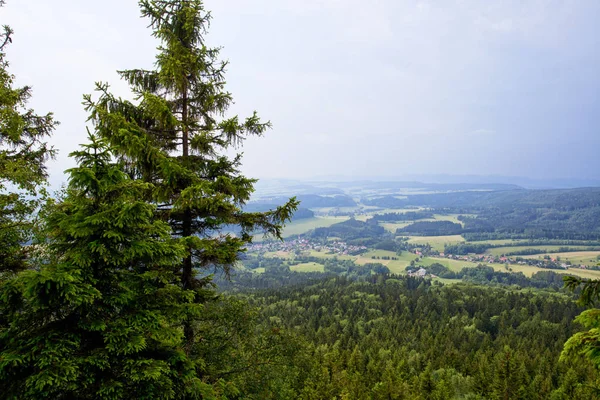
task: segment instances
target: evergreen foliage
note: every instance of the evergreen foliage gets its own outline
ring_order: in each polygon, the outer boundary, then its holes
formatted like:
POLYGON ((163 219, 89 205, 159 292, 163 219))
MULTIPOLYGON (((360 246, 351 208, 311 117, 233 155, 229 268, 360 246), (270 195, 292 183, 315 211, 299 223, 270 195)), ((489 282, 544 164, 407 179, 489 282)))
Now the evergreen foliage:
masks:
POLYGON ((25 271, 1 287, 0 298, 10 322, 0 333, 0 390, 6 398, 22 399, 61 398, 103 399, 142 398, 177 398, 183 393, 201 393, 207 389, 197 376, 193 363, 186 357, 182 344, 181 320, 192 312, 199 316, 202 306, 193 304, 193 296, 181 288, 174 266, 186 251, 181 242, 171 238, 169 225, 154 218, 155 207, 141 200, 151 188, 150 184, 129 179, 110 159, 109 152, 99 139, 92 137, 89 145, 74 154, 80 165, 70 171, 70 184, 65 197, 47 217, 48 253, 46 263, 37 270, 25 271))
MULTIPOLYGON (((157 215, 169 223, 174 237, 181 238, 186 250, 179 272, 182 287, 193 295, 198 304, 205 300, 204 288, 208 280, 200 278, 210 268, 220 268, 228 272, 257 230, 281 239, 282 224, 290 219, 298 204, 294 199, 269 212, 244 212, 243 207, 250 197, 256 180, 247 178, 239 173, 241 154, 230 159, 224 152, 237 146, 248 136, 260 136, 270 127, 270 123, 261 121, 256 113, 242 121, 238 116, 224 117, 233 100, 225 88, 224 74, 227 63, 219 60, 219 48, 209 48, 203 39, 211 17, 200 0, 176 0, 154 1, 141 0, 140 4, 143 16, 148 18, 154 35, 160 42, 154 70, 137 69, 121 71, 121 76, 129 83, 137 101, 131 102, 114 97, 106 84, 98 84, 99 100, 86 95, 86 104, 99 135, 107 140, 131 177, 152 184, 153 189, 144 199, 157 205, 157 215), (235 236, 219 231, 222 227, 237 226, 242 230, 235 236)), ((188 354, 192 353, 195 340, 193 316, 187 316, 185 327, 188 354)))
MULTIPOLYGON (((241 143, 247 135, 261 135, 271 124, 261 122, 255 114, 240 123, 238 117, 223 117, 233 98, 224 88, 225 63, 217 60, 219 50, 206 48, 203 39, 210 17, 199 1, 140 1, 143 16, 149 17, 155 35, 162 41, 154 71, 133 70, 120 72, 138 96, 135 103, 113 97, 105 84, 98 84, 100 99, 84 98, 95 130, 84 150, 73 153, 79 166, 69 171, 71 182, 63 198, 48 212, 38 265, 3 282, 0 288, 0 388, 3 398, 26 399, 57 398, 106 399, 137 398, 236 398, 244 386, 249 393, 263 388, 251 388, 239 378, 249 369, 253 373, 266 370, 282 353, 276 349, 286 335, 254 328, 251 317, 245 325, 236 319, 248 314, 233 302, 219 301, 206 275, 210 268, 230 270, 257 230, 281 239, 282 224, 290 220, 298 203, 294 199, 268 212, 243 212, 243 207, 250 197, 255 181, 239 174, 241 155, 228 159, 225 152, 241 143), (235 225, 241 229, 237 236, 220 232, 220 228, 235 225), (213 304, 221 304, 226 316, 219 316, 213 304), (268 362, 255 362, 266 351, 268 362), (239 340, 227 343, 230 334, 239 340)), ((12 147, 24 146, 23 153, 10 153, 1 160, 42 160, 51 152, 38 141, 53 127, 51 116, 31 118, 40 125, 24 134, 7 136, 12 147), (18 142, 21 138, 32 139, 32 144, 18 142)), ((33 191, 28 174, 44 175, 43 164, 34 171, 25 170, 10 182, 33 191)), ((13 96, 18 107, 29 94, 25 89, 22 98, 13 96)))
MULTIPOLYGON (((587 330, 575 333, 565 344, 561 358, 564 361, 577 360, 583 357, 587 359, 600 371, 600 309, 596 308, 592 308, 582 312, 575 320, 587 330)), ((600 295, 600 280, 588 280, 569 276, 564 278, 565 286, 572 290, 580 289, 580 294, 579 303, 583 305, 596 305, 600 295)), ((595 393, 600 396, 600 389, 595 393)))
POLYGON ((307 380, 298 379, 293 386, 298 399, 348 398, 352 399, 597 399, 598 371, 588 362, 579 360, 559 362, 563 342, 578 329, 572 318, 582 310, 568 295, 509 288, 475 286, 463 283, 441 286, 419 278, 375 275, 366 281, 350 281, 345 278, 334 278, 300 287, 255 292, 249 299, 262 310, 264 322, 276 320, 308 342, 310 360, 307 380))
MULTIPOLYGON (((246 208, 256 181, 240 174, 241 155, 227 156, 249 136, 260 136, 271 126, 254 114, 244 119, 226 114, 234 98, 225 88, 226 62, 220 61, 218 48, 209 48, 203 40, 211 18, 200 0, 140 0, 140 7, 160 45, 154 69, 120 71, 136 96, 133 102, 113 96, 107 84, 97 83, 98 98, 84 97, 95 130, 82 150, 72 153, 79 166, 69 170, 69 185, 60 199, 46 210, 42 226, 34 220, 45 194, 46 170, 44 163, 55 151, 44 142, 58 124, 50 114, 40 116, 26 106, 31 94, 30 87, 16 88, 4 52, 13 32, 6 25, 0 35, 0 399, 319 399, 330 398, 353 399, 588 399, 597 397, 600 362, 600 309, 590 309, 573 318, 582 309, 563 293, 459 284, 447 286, 412 277, 390 276, 387 266, 332 259, 323 262, 325 274, 297 274, 280 259, 256 260, 265 274, 240 274, 253 287, 279 288, 248 294, 235 281, 228 286, 239 293, 234 298, 215 292, 210 271, 221 270, 227 276, 257 231, 280 239, 282 228, 299 204, 294 198, 268 211, 246 208), (31 258, 31 247, 24 244, 39 232, 38 257, 31 258), (576 322, 588 329, 576 334, 576 322), (293 289, 280 289, 291 282, 299 285, 293 289)), ((576 199, 579 212, 562 193, 548 192, 542 203, 530 199, 521 207, 490 209, 480 218, 463 219, 468 232, 481 234, 502 233, 563 238, 562 221, 571 213, 570 225, 584 225, 584 236, 598 237, 593 217, 598 213, 597 191, 584 190, 576 199), (538 212, 550 200, 558 212, 551 215, 538 212), (510 215, 508 226, 491 223, 510 215), (512 229, 515 223, 526 224, 531 231, 512 229)), ((420 220, 430 213, 389 214, 363 222, 354 219, 314 231, 315 237, 333 236, 390 250, 399 250, 397 242, 378 225, 378 220, 420 220)), ((438 263, 426 267, 433 274, 479 282, 556 288, 557 273, 541 272, 528 279, 522 274, 499 273, 484 265, 454 273, 438 263)), ((463 232, 463 226, 447 221, 419 221, 403 229, 403 233, 446 234, 463 232)), ((565 277, 567 288, 581 288, 581 304, 593 304, 600 295, 600 282, 565 277)), ((486 201, 491 194, 451 194, 454 208, 473 195, 486 201)), ((349 198, 306 197, 317 205, 332 201, 348 204, 349 198)), ((428 197, 431 205, 448 203, 440 197, 428 197)), ((455 252, 471 252, 462 244, 455 252)))

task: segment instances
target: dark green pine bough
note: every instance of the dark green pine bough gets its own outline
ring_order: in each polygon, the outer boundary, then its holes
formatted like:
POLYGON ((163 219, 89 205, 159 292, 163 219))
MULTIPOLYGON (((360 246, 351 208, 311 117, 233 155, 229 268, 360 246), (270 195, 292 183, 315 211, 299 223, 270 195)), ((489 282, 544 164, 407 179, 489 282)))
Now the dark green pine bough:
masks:
MULTIPOLYGON (((61 200, 47 211, 45 239, 39 246, 45 252, 41 263, 0 285, 0 398, 21 399, 63 398, 68 399, 143 399, 232 398, 240 390, 218 376, 209 375, 214 368, 206 362, 208 311, 216 296, 210 282, 210 272, 223 269, 227 274, 256 231, 280 238, 283 224, 290 219, 298 203, 294 200, 266 213, 247 213, 242 210, 253 191, 254 180, 239 174, 240 156, 232 158, 223 155, 250 135, 261 135, 270 127, 254 114, 241 122, 237 117, 224 118, 233 96, 225 90, 224 71, 227 64, 218 60, 219 50, 206 47, 203 39, 210 17, 199 0, 140 1, 143 16, 148 17, 155 36, 161 40, 155 69, 121 71, 137 96, 136 102, 125 101, 111 95, 106 84, 98 84, 99 98, 84 97, 95 131, 82 151, 73 153, 79 166, 69 171, 69 186, 61 200), (221 226, 233 224, 241 227, 241 234, 234 236, 219 232, 221 226)), ((242 357, 243 344, 233 356, 242 357)))

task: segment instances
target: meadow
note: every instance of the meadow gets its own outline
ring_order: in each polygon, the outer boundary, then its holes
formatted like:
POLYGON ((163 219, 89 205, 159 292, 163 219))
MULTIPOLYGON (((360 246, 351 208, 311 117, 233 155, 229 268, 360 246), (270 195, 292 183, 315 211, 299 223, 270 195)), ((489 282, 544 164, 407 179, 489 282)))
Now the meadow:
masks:
MULTIPOLYGON (((328 227, 334 224, 345 221, 350 218, 346 216, 336 217, 321 217, 317 216, 317 217, 310 218, 293 221, 287 224, 283 230, 283 237, 285 238, 306 233, 314 229, 322 227, 328 227)), ((264 236, 260 234, 254 236, 253 241, 256 242, 263 242, 264 236)))
POLYGON ((600 264, 600 259, 597 258, 600 257, 600 251, 575 251, 577 252, 572 252, 554 253, 524 256, 524 258, 533 259, 541 259, 546 256, 550 257, 554 259, 560 258, 562 262, 570 261, 574 265, 580 265, 595 266, 600 264))
POLYGON ((410 236, 408 242, 413 244, 422 245, 429 244, 432 248, 434 250, 438 252, 443 252, 445 244, 455 244, 465 242, 465 239, 460 235, 448 235, 446 236, 410 236))
POLYGON ((295 266, 290 266, 290 270, 296 272, 324 272, 324 266, 325 265, 314 262, 307 262, 309 263, 305 263, 294 265, 295 266))
MULTIPOLYGON (((516 246, 498 247, 487 250, 486 253, 496 256, 499 256, 515 252, 532 249, 538 249, 542 251, 538 254, 542 255, 548 252, 557 251, 561 248, 568 247, 563 245, 536 245, 520 246, 516 246)), ((584 250, 587 248, 584 246, 567 246, 574 249, 584 250)), ((554 254, 553 258, 556 256, 554 254)))

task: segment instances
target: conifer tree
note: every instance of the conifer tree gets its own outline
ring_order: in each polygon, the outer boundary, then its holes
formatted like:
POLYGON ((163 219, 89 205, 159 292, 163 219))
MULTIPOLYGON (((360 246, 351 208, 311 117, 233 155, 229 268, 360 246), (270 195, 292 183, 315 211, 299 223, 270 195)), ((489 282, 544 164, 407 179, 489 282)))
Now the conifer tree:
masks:
POLYGON ((75 154, 80 166, 69 171, 70 181, 65 198, 51 211, 47 221, 48 240, 45 264, 34 270, 25 271, 5 283, 0 290, 0 305, 11 323, 0 329, 0 392, 3 399, 42 399, 53 398, 104 399, 145 398, 151 399, 196 398, 214 393, 212 387, 198 378, 194 364, 184 353, 181 320, 190 308, 197 308, 190 293, 181 288, 176 271, 179 260, 185 252, 183 245, 171 237, 169 224, 155 218, 155 206, 142 200, 152 185, 128 178, 112 160, 108 150, 101 140, 91 136, 91 143, 75 154))
MULTIPOLYGON (((34 222, 33 216, 40 203, 40 195, 44 194, 44 187, 47 176, 45 162, 55 154, 45 141, 55 128, 57 124, 51 113, 40 116, 26 106, 31 94, 31 87, 14 87, 14 77, 8 70, 9 64, 6 58, 5 50, 12 41, 12 29, 4 25, 0 34, 0 280, 13 272, 27 268, 27 248, 22 245, 31 239, 34 222)), ((0 7, 4 6, 4 1, 0 1, 0 7)))
MULTIPOLYGON (((149 19, 153 34, 160 42, 154 70, 137 69, 121 71, 121 75, 130 85, 137 101, 131 102, 112 96, 107 84, 98 84, 99 98, 95 102, 90 95, 86 97, 87 108, 99 134, 107 139, 132 178, 153 184, 154 190, 145 199, 157 205, 157 214, 171 225, 174 237, 181 238, 186 250, 179 271, 181 286, 194 294, 196 303, 205 302, 207 280, 201 277, 207 270, 220 269, 228 272, 257 230, 280 238, 282 226, 298 205, 294 199, 272 211, 264 213, 245 213, 242 206, 250 199, 255 181, 240 174, 241 156, 228 157, 226 152, 236 148, 248 136, 261 135, 270 127, 270 123, 261 121, 256 113, 243 120, 236 116, 227 116, 227 111, 233 100, 231 94, 226 91, 224 75, 227 63, 219 59, 220 49, 208 47, 204 39, 210 20, 210 13, 206 12, 200 0, 141 0, 140 5, 143 16, 149 19), (240 233, 236 236, 220 232, 224 225, 239 227, 240 233)), ((194 313, 186 316, 185 333, 189 353, 194 345, 194 313)))
MULTIPOLYGON (((575 318, 575 322, 580 324, 587 330, 578 332, 568 339, 564 346, 561 356, 561 360, 564 361, 571 359, 576 359, 583 356, 588 359, 597 370, 600 369, 600 308, 592 308, 584 311, 575 318)), ((596 305, 600 296, 600 280, 589 280, 571 276, 564 276, 565 286, 573 291, 581 287, 579 302, 582 305, 596 305)))

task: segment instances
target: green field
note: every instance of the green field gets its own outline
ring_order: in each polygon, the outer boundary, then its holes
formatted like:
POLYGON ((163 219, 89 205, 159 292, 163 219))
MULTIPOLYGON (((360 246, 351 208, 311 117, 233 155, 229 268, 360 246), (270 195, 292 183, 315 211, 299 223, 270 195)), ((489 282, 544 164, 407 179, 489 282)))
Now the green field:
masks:
POLYGON ((433 250, 443 253, 445 244, 453 244, 465 242, 465 240, 462 236, 458 235, 450 235, 446 236, 410 236, 408 242, 419 245, 430 244, 433 250))
MULTIPOLYGON (((283 231, 283 238, 306 233, 313 229, 321 227, 328 227, 334 224, 348 220, 350 217, 314 217, 291 222, 286 225, 283 231)), ((254 235, 253 242, 261 242, 263 239, 263 235, 254 235)))
POLYGON ((309 263, 304 263, 296 265, 290 267, 290 270, 296 272, 324 272, 324 265, 318 263, 312 262, 307 262, 309 263))
MULTIPOLYGON (((363 265, 369 263, 380 263, 388 267, 392 274, 406 274, 406 268, 414 260, 419 259, 415 265, 429 266, 435 262, 445 266, 452 271, 457 272, 466 267, 471 268, 476 267, 480 263, 452 259, 432 257, 419 257, 412 253, 403 251, 399 257, 395 252, 380 250, 373 250, 358 256, 346 256, 314 251, 310 252, 310 256, 326 259, 335 258, 342 260, 352 260, 358 265, 363 265), (372 259, 373 256, 380 257, 388 256, 397 258, 397 260, 372 259)), ((540 271, 553 271, 558 273, 575 275, 586 279, 600 279, 600 271, 571 268, 567 270, 551 270, 528 265, 514 264, 509 264, 507 270, 505 264, 492 263, 487 265, 500 272, 520 272, 529 277, 540 271)), ((589 263, 596 261, 596 257, 600 255, 600 251, 561 253, 554 253, 549 256, 559 256, 565 261, 569 259, 574 264, 596 265, 589 263)), ((289 267, 293 271, 304 272, 323 271, 323 264, 311 262, 289 267)), ((293 259, 292 253, 280 252, 265 253, 265 256, 293 259)), ((253 271, 259 273, 264 272, 264 268, 258 268, 253 271)), ((526 258, 538 258, 538 255, 523 257, 526 258)))
POLYGON ((381 222, 378 224, 381 226, 387 231, 393 234, 400 228, 403 228, 411 224, 410 222, 395 223, 391 223, 381 222))
POLYGON ((348 217, 313 217, 315 218, 304 219, 292 222, 286 225, 283 232, 283 237, 288 237, 294 235, 302 234, 307 232, 313 229, 321 227, 328 227, 334 224, 345 221, 349 219, 348 217))
POLYGON ((452 271, 457 272, 461 270, 466 267, 475 267, 479 264, 476 263, 465 261, 442 258, 427 257, 423 257, 417 264, 419 265, 428 266, 432 264, 437 263, 443 265, 452 271))
POLYGON ((322 251, 310 251, 307 255, 320 258, 326 259, 337 258, 340 260, 355 260, 356 256, 334 254, 332 254, 322 251))
POLYGON ((362 265, 369 263, 380 263, 388 267, 391 273, 398 274, 404 274, 406 266, 410 265, 411 261, 418 257, 414 254, 404 251, 403 251, 399 257, 395 252, 380 250, 375 250, 363 254, 355 258, 355 264, 362 265), (372 256, 376 256, 380 257, 385 256, 398 258, 398 260, 391 260, 373 259, 372 256))
POLYGON ((458 220, 458 216, 463 214, 452 214, 444 215, 434 214, 434 220, 443 221, 448 221, 462 225, 464 224, 462 222, 458 220))
MULTIPOLYGON (((530 278, 534 273, 542 271, 553 271, 557 273, 576 275, 584 278, 593 279, 600 279, 600 271, 584 270, 575 268, 571 268, 567 270, 551 270, 528 265, 514 264, 509 264, 510 271, 506 269, 504 264, 492 263, 487 265, 500 272, 512 272, 516 273, 521 272, 530 278)), ((439 258, 425 257, 416 264, 421 265, 430 265, 434 263, 438 263, 445 266, 453 271, 458 272, 465 267, 475 267, 480 264, 466 261, 454 260, 439 258)))
POLYGON ((564 262, 569 261, 575 265, 581 265, 594 266, 600 264, 600 260, 596 259, 600 255, 600 251, 578 251, 576 252, 553 253, 545 254, 526 256, 522 258, 536 259, 541 259, 546 255, 554 259, 558 257, 564 262))
POLYGON ((493 240, 475 241, 471 241, 468 243, 479 244, 501 245, 510 246, 514 246, 520 244, 518 243, 528 242, 531 240, 527 239, 495 239, 493 240))
MULTIPOLYGON (((567 247, 563 245, 532 245, 530 246, 512 246, 492 248, 486 251, 486 253, 496 256, 507 254, 512 252, 525 250, 530 249, 537 249, 542 250, 541 254, 552 251, 556 251, 563 247, 567 247)), ((586 250, 586 247, 578 246, 567 246, 576 249, 586 250)))

